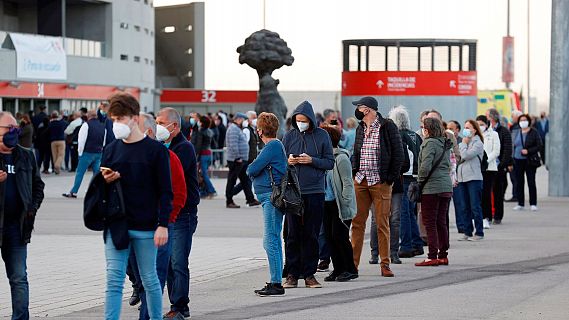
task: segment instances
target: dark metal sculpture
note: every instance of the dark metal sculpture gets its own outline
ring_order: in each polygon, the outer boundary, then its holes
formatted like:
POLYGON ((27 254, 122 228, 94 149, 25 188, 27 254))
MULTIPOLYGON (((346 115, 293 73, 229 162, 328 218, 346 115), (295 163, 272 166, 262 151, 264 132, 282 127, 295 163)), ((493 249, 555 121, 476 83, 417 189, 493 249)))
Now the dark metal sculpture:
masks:
POLYGON ((239 54, 239 63, 248 65, 257 71, 259 78, 259 91, 255 109, 258 114, 262 112, 269 112, 275 114, 279 119, 281 127, 279 134, 280 137, 284 131, 287 108, 277 89, 280 80, 272 78, 272 72, 284 65, 291 66, 294 61, 291 50, 283 39, 281 39, 278 33, 263 29, 252 34, 246 39, 244 44, 236 49, 239 54))

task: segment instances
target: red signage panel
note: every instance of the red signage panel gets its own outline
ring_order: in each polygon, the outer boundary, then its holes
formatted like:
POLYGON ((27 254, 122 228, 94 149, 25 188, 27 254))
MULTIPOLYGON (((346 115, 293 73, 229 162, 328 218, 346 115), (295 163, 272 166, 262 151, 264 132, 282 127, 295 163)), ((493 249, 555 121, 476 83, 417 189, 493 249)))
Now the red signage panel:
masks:
POLYGON ((514 38, 509 36, 505 36, 507 37, 503 37, 503 47, 502 70, 502 81, 506 83, 512 83, 514 80, 514 38))
MULTIPOLYGON (((105 100, 113 94, 120 91, 118 87, 114 86, 80 85, 75 85, 72 87, 64 83, 20 82, 0 82, 0 96, 3 97, 46 99, 68 99, 91 100, 105 100)), ((139 88, 124 88, 124 92, 128 92, 138 99, 140 94, 139 88)))
POLYGON ((208 90, 175 89, 163 89, 160 99, 160 103, 203 103, 207 104, 224 103, 256 103, 257 97, 257 91, 230 91, 208 90))
POLYGON ((391 96, 477 96, 477 75, 475 71, 459 72, 439 72, 435 71, 431 72, 381 71, 358 71, 354 72, 342 72, 342 96, 360 96, 364 95, 391 96))

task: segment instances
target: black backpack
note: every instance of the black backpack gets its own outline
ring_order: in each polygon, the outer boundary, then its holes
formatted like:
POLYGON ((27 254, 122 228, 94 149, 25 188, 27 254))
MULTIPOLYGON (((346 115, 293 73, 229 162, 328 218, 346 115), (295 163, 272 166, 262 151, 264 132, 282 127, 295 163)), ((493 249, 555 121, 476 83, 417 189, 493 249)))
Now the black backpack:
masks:
POLYGON ((302 216, 304 208, 299 184, 296 169, 294 166, 288 165, 287 168, 286 173, 282 178, 280 184, 276 185, 274 180, 271 166, 268 167, 272 189, 270 200, 274 207, 280 210, 284 214, 292 214, 302 216))

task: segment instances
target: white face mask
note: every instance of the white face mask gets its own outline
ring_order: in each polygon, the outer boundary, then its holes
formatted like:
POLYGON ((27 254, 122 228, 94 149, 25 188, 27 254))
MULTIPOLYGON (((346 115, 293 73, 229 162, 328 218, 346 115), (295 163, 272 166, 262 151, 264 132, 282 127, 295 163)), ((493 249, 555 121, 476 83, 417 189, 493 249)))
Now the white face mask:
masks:
POLYGON ((529 124, 529 122, 525 120, 521 121, 519 121, 519 124, 522 129, 524 129, 528 128, 529 124))
POLYGON ((252 122, 252 126, 255 127, 257 126, 257 119, 253 119, 252 122))
MULTIPOLYGON (((126 139, 130 136, 131 132, 131 129, 129 125, 117 122, 113 122, 113 132, 115 136, 116 139, 120 139, 122 140, 126 139)), ((130 120, 129 123, 130 125, 130 120)))
POLYGON ((170 133, 167 128, 161 125, 157 125, 156 128, 156 140, 162 142, 168 140, 169 136, 170 138, 170 133))
POLYGON ((244 128, 248 127, 249 123, 248 120, 244 120, 242 123, 242 127, 244 128))
POLYGON ((487 128, 485 125, 480 125, 480 128, 482 132, 485 132, 487 128))
POLYGON ((300 122, 296 122, 298 128, 300 132, 304 132, 304 131, 308 130, 309 126, 309 123, 300 122))

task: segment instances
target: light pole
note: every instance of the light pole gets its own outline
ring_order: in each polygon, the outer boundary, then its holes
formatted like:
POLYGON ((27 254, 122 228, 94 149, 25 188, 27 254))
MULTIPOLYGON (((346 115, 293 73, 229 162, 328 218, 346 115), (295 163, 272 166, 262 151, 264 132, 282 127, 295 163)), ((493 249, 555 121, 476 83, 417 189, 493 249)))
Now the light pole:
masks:
POLYGON ((527 113, 531 112, 530 107, 531 94, 530 87, 530 0, 527 0, 527 100, 526 107, 527 107, 526 111, 527 113))

